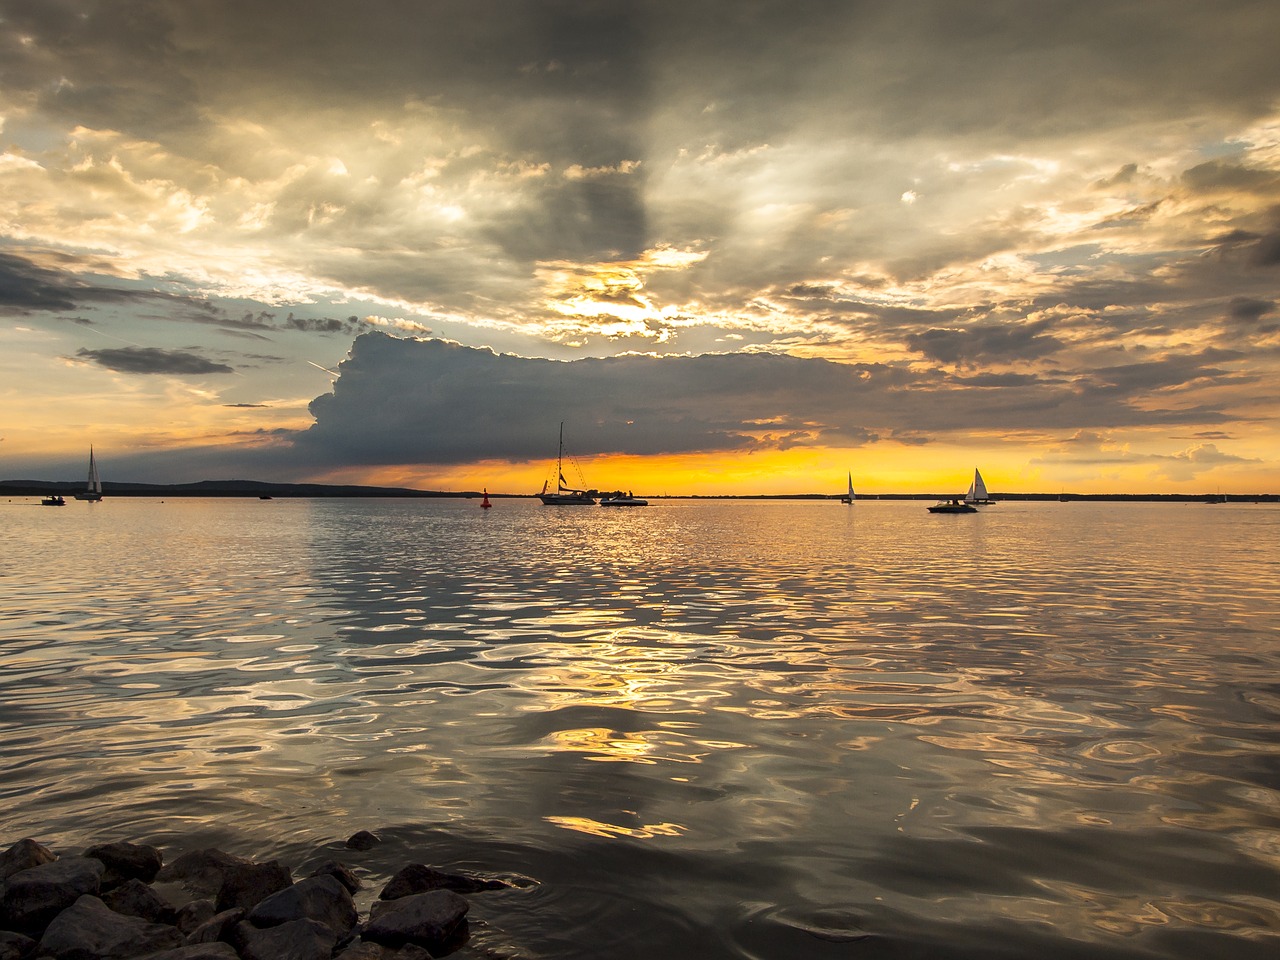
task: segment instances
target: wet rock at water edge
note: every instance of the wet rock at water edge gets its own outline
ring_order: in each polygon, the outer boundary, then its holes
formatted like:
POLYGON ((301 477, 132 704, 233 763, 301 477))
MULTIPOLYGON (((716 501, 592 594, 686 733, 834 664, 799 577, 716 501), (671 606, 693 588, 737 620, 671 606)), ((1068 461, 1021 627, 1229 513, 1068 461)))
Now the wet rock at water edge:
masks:
POLYGON ((0 854, 0 882, 13 874, 33 867, 52 862, 58 859, 54 853, 33 839, 27 838, 19 841, 0 854))
POLYGON ((337 861, 331 860, 324 863, 313 871, 311 877, 330 876, 336 879, 354 896, 362 887, 362 882, 348 867, 337 861))
POLYGON ((154 881, 163 864, 163 859, 159 850, 154 847, 128 842, 115 842, 92 846, 85 851, 84 856, 102 861, 106 869, 103 880, 104 889, 131 879, 136 879, 148 884, 154 881))
POLYGON ((371 832, 366 830, 361 830, 349 837, 345 844, 347 848, 359 851, 367 851, 381 842, 379 838, 371 832))
POLYGON ((469 908, 468 902, 456 893, 445 889, 374 903, 371 913, 371 918, 362 931, 362 939, 390 947, 414 944, 435 953, 451 944, 465 939, 465 918, 469 908))
POLYGON ((458 893, 469 893, 508 888, 508 884, 502 881, 475 877, 463 874, 448 874, 422 864, 408 864, 390 879, 380 895, 380 900, 395 900, 406 896, 438 890, 448 890, 458 893))
POLYGON ((182 946, 183 938, 174 926, 150 923, 137 917, 126 917, 114 912, 95 896, 81 896, 71 907, 63 911, 49 924, 40 941, 40 951, 62 960, 122 960, 182 946))
POLYGON ((176 921, 176 912, 173 906, 156 893, 152 887, 138 879, 130 879, 125 883, 100 895, 103 902, 114 912, 143 919, 149 922, 173 925, 176 921))
POLYGON ((53 919, 84 895, 96 896, 100 891, 101 876, 105 869, 99 860, 80 857, 71 857, 44 863, 13 874, 6 880, 0 900, 0 928, 38 937, 53 919))
POLYGON ((229 871, 237 867, 249 864, 249 860, 210 848, 183 853, 170 863, 163 866, 154 879, 158 882, 180 884, 187 889, 212 898, 218 894, 229 871))
POLYGON ((348 937, 358 922, 357 911, 350 893, 338 880, 330 876, 306 878, 264 899, 249 911, 247 919, 254 927, 263 928, 279 926, 301 919, 310 919, 322 923, 332 931, 336 940, 340 941, 348 937))
POLYGON ((219 912, 236 907, 250 909, 267 897, 292 885, 292 875, 288 868, 274 860, 261 863, 249 862, 231 867, 227 872, 214 904, 219 912))
POLYGON ((299 919, 273 927, 259 928, 246 921, 238 924, 233 935, 234 944, 243 960, 330 960, 338 939, 325 924, 309 919, 299 919))

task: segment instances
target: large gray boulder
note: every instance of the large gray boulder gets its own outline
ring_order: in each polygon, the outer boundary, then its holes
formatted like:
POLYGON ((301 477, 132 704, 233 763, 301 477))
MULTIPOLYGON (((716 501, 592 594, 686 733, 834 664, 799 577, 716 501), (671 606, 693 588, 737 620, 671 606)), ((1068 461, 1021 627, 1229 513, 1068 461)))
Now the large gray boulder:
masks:
POLYGON ((247 919, 256 927, 272 927, 300 919, 311 919, 322 923, 331 929, 338 940, 346 938, 358 922, 357 911, 349 891, 337 880, 329 875, 305 879, 264 899, 250 910, 247 919))
POLYGON ((0 881, 4 880, 15 873, 46 863, 50 863, 58 859, 54 853, 33 839, 28 838, 18 841, 0 855, 0 881))
POLYGON ((150 923, 139 918, 123 916, 112 911, 97 897, 85 895, 58 915, 49 925, 40 941, 40 952, 62 960, 124 960, 182 946, 182 937, 175 927, 150 923))
POLYGON ((362 940, 392 947, 413 944, 435 953, 464 931, 463 925, 469 908, 468 902, 456 893, 446 890, 436 890, 426 893, 416 894, 374 904, 371 917, 362 930, 362 940))
POLYGON ((15 873, 8 878, 0 895, 0 928, 38 936, 55 917, 86 894, 96 896, 100 890, 100 880, 105 867, 96 859, 73 857, 40 864, 15 873))
POLYGON ((325 925, 309 919, 299 919, 275 927, 259 928, 246 921, 238 925, 235 935, 236 945, 243 960, 330 960, 337 941, 332 931, 325 925))

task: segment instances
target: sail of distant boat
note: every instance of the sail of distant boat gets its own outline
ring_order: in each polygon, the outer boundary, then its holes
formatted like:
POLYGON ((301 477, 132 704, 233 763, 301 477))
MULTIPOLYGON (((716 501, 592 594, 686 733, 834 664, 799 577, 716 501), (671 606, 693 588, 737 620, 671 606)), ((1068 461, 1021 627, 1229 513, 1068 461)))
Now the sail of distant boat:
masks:
POLYGON ((564 431, 564 425, 563 420, 560 424, 560 432, 556 471, 558 483, 555 493, 548 492, 549 482, 544 483, 543 491, 538 495, 544 505, 594 505, 596 501, 594 495, 596 491, 580 490, 568 486, 563 473, 564 449, 563 437, 564 431))
POLYGON ((847 493, 840 498, 841 502, 848 504, 852 504, 854 502, 855 496, 851 473, 848 474, 848 484, 847 493))
POLYGON ((76 499, 87 501, 100 501, 102 497, 102 486, 93 449, 91 445, 86 490, 75 494, 76 499))
POLYGON ((969 503, 989 504, 994 502, 990 498, 986 485, 978 469, 974 469, 974 478, 966 495, 964 500, 969 503))

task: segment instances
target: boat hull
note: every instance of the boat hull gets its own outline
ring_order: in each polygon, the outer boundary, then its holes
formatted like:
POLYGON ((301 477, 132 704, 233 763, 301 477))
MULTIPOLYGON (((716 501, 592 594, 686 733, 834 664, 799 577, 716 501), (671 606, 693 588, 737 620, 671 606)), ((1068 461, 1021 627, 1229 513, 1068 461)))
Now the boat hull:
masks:
POLYGON ((544 505, 560 506, 583 505, 595 505, 595 499, 587 495, 583 494, 555 493, 539 494, 540 499, 544 505))
POLYGON ((949 514, 978 513, 977 508, 965 503, 941 503, 927 508, 930 513, 941 514, 949 514))
POLYGON ((628 497, 612 498, 602 499, 599 504, 601 507, 631 507, 648 506, 648 501, 640 498, 628 497))

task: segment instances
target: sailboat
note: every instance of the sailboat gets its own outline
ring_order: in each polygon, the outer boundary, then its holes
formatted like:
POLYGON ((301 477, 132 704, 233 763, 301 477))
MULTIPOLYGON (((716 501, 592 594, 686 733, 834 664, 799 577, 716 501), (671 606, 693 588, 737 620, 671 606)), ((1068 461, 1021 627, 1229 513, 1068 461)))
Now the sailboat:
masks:
POLYGON ((560 435, 557 462, 556 475, 558 483, 555 491, 548 491, 549 481, 544 482, 542 491, 538 495, 544 505, 595 505, 594 491, 588 491, 571 488, 566 484, 563 472, 563 429, 564 425, 563 420, 560 425, 560 435))
POLYGON ((91 445, 87 484, 85 490, 74 495, 77 500, 98 502, 102 500, 102 487, 92 446, 91 445))
POLYGON ((966 503, 970 504, 989 505, 995 502, 989 495, 984 481, 978 469, 975 468, 973 481, 964 499, 966 503))
POLYGON ((850 472, 848 476, 848 486, 847 493, 839 498, 841 502, 850 505, 854 502, 855 496, 850 472))

